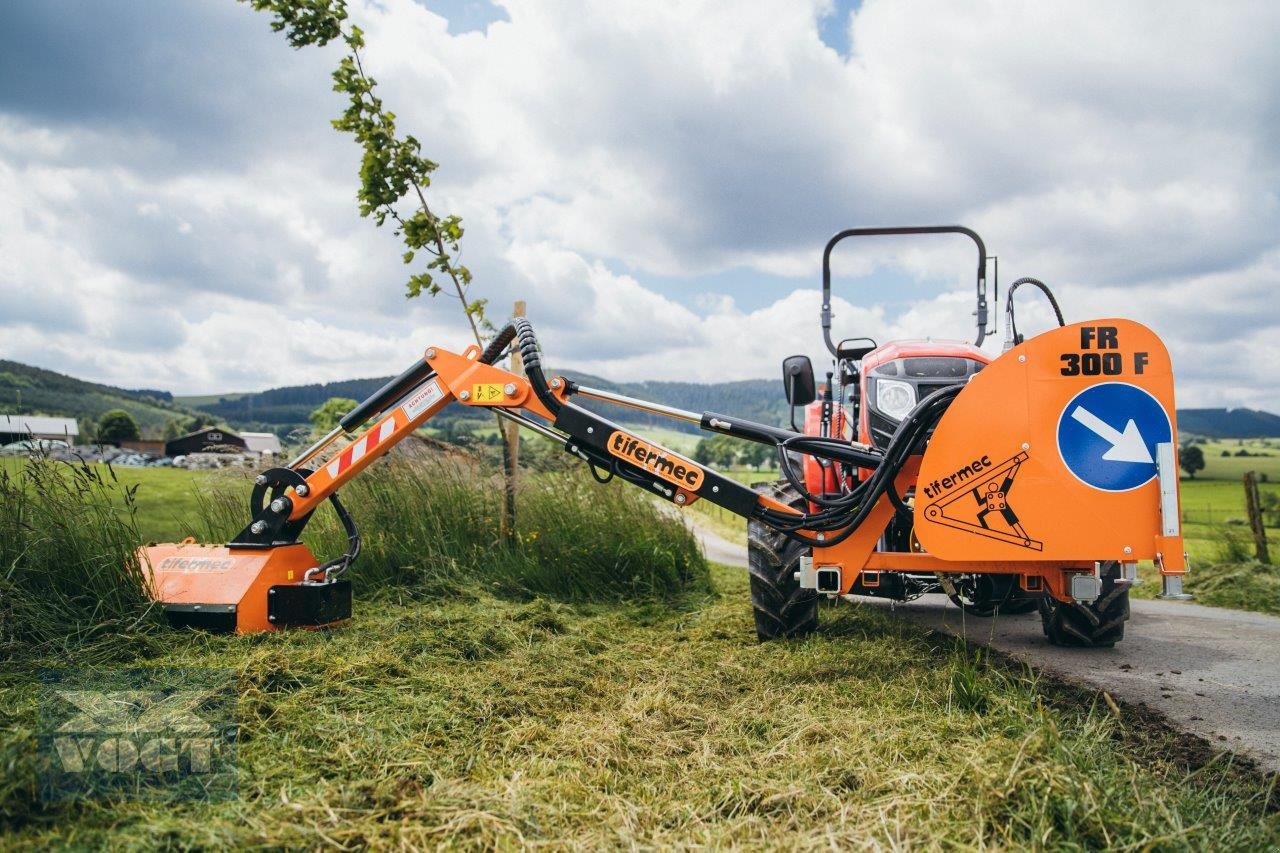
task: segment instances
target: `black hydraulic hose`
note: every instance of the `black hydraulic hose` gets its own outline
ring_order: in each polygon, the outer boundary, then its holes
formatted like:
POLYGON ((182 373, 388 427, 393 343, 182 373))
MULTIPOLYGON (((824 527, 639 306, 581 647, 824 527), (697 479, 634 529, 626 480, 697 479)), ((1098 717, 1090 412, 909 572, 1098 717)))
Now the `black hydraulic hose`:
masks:
POLYGON ((886 451, 885 460, 864 483, 848 497, 859 501, 857 508, 823 510, 817 513, 796 515, 761 507, 756 515, 762 522, 798 542, 815 547, 828 547, 846 540, 864 522, 881 496, 892 487, 898 472, 917 444, 937 422, 952 400, 965 386, 958 385, 941 389, 920 402, 908 417, 904 419, 886 451), (819 538, 802 535, 799 531, 807 529, 820 532, 837 531, 834 536, 819 538))
POLYGON ((498 333, 481 354, 479 358, 480 362, 491 365, 502 357, 508 345, 515 339, 517 333, 514 323, 507 323, 498 333))
POLYGON ((1060 327, 1065 325, 1064 316, 1056 299, 1049 287, 1041 281, 1032 277, 1023 277, 1012 283, 1007 290, 1006 301, 1006 314, 1009 327, 1010 340, 1016 345, 1023 342, 1023 338, 1017 331, 1016 327, 1013 296, 1016 290, 1024 284, 1032 285, 1040 290, 1050 303, 1060 327))
POLYGON ((345 573, 360 554, 362 545, 361 537, 354 521, 338 497, 338 493, 334 492, 328 497, 348 537, 348 546, 346 552, 341 556, 323 564, 320 569, 326 580, 335 580, 345 573))
POLYGON ((548 385, 542 369, 540 349, 531 323, 526 318, 515 318, 511 324, 515 331, 520 348, 523 369, 532 389, 538 398, 554 417, 562 410, 562 404, 554 395, 548 385))

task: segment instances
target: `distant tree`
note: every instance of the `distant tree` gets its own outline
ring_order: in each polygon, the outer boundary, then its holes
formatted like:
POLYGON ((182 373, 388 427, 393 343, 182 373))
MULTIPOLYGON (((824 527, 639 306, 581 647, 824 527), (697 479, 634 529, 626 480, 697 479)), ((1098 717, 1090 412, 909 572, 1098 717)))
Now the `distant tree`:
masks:
POLYGON ((731 467, 738 461, 739 453, 739 443, 728 437, 718 435, 701 439, 695 449, 694 460, 701 464, 716 467, 731 467))
POLYGON ((78 421, 79 430, 78 441, 82 444, 91 444, 96 440, 97 432, 97 424, 90 418, 83 418, 78 421))
POLYGON ((741 455, 742 462, 759 468, 768 465, 773 465, 776 458, 776 452, 775 447, 766 444, 751 442, 741 455))
POLYGON ((166 423, 163 429, 163 439, 167 441, 175 439, 189 432, 182 422, 175 418, 171 418, 166 423))
POLYGON ((309 417, 317 434, 325 434, 337 427, 342 418, 355 409, 358 404, 354 399, 339 397, 332 397, 312 412, 309 417))
POLYGON ((98 424, 97 439, 98 443, 118 445, 124 440, 136 440, 140 438, 140 432, 137 422, 129 412, 121 409, 112 409, 103 414, 98 424))
POLYGON ((179 434, 194 432, 207 427, 215 426, 219 423, 214 416, 202 412, 198 412, 187 421, 184 432, 179 434))
POLYGON ((1203 451, 1199 446, 1191 445, 1183 445, 1179 450, 1178 458, 1179 465, 1193 480, 1196 472, 1205 469, 1205 461, 1203 451))

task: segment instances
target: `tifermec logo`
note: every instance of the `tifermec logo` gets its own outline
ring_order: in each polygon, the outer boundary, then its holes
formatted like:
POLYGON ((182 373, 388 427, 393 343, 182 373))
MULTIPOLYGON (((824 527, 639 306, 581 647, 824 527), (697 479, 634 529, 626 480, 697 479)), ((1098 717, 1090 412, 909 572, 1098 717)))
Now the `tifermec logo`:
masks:
POLYGON ((122 798, 155 800, 228 799, 236 795, 236 680, 231 671, 200 669, 135 669, 114 671, 63 670, 42 672, 39 701, 38 744, 39 792, 43 800, 122 798))

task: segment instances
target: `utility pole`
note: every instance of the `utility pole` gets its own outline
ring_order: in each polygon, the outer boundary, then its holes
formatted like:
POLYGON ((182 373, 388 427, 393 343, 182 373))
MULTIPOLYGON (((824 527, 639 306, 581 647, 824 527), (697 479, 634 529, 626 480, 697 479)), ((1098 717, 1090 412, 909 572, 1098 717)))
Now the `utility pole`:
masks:
MULTIPOLYGON (((519 425, 505 420, 501 425, 505 438, 506 451, 504 459, 504 501, 502 517, 503 523, 503 539, 509 545, 514 545, 516 541, 516 493, 519 456, 519 425)), ((521 356, 518 347, 512 347, 510 371, 520 376, 524 375, 521 356)), ((517 300, 514 305, 512 316, 516 318, 524 318, 526 310, 525 300, 517 300)))
POLYGON ((1245 494, 1247 515, 1255 544, 1255 555, 1258 561, 1265 564, 1270 564, 1268 547, 1257 480, 1255 472, 1251 471, 1245 473, 1243 478, 1245 494))

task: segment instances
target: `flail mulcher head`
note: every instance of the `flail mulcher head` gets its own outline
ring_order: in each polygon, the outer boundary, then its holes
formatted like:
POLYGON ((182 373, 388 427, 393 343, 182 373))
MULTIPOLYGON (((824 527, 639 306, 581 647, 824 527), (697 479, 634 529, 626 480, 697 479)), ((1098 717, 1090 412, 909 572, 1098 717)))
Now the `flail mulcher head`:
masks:
POLYGON ((322 627, 350 618, 352 602, 351 582, 342 576, 360 553, 360 535, 335 492, 328 497, 348 533, 348 549, 341 557, 321 564, 306 545, 296 540, 311 513, 291 522, 287 515, 291 502, 284 492, 289 485, 304 495, 308 490, 304 469, 277 468, 257 475, 250 501, 252 521, 229 545, 201 545, 190 539, 180 543, 143 546, 140 553, 141 563, 148 572, 154 598, 161 602, 167 619, 173 627, 193 627, 221 633, 246 633, 290 627, 322 627))

